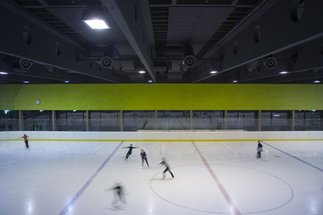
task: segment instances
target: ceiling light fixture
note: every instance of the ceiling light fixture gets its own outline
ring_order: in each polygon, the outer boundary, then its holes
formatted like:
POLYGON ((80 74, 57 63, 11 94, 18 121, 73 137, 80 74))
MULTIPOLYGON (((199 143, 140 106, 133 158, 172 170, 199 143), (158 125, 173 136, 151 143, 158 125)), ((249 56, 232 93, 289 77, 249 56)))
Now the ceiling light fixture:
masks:
POLYGON ((219 72, 215 70, 211 70, 210 73, 211 74, 215 74, 219 72))
POLYGON ((98 30, 106 29, 110 29, 110 28, 109 24, 105 21, 104 14, 101 8, 99 7, 93 7, 93 6, 84 10, 82 16, 82 21, 84 21, 90 28, 98 30))
POLYGON ((143 70, 139 70, 138 73, 141 74, 145 74, 147 72, 143 70))
POLYGON ((288 71, 284 70, 283 70, 279 72, 279 74, 284 75, 288 73, 288 71))
POLYGON ((154 82, 152 80, 148 80, 149 84, 150 83, 154 82))
POLYGON ((316 81, 312 81, 315 83, 320 83, 320 80, 314 80, 316 81))
POLYGON ((9 72, 5 72, 1 71, 0 74, 1 75, 7 75, 8 73, 9 72))
POLYGON ((237 80, 233 80, 233 83, 237 83, 238 81, 237 80))
POLYGON ((23 81, 23 83, 27 84, 31 82, 28 81, 23 81))
POLYGON ((69 83, 71 82, 67 80, 65 81, 63 82, 65 83, 69 83))

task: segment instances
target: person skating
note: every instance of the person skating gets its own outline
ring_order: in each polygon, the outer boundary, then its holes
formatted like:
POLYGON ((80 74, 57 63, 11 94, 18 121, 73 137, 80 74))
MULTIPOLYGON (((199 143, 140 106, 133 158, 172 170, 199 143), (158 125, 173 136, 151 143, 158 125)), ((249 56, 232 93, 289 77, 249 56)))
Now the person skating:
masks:
POLYGON ((116 183, 113 187, 107 190, 108 191, 113 190, 114 192, 114 198, 112 202, 112 206, 116 208, 119 208, 118 204, 121 203, 126 204, 126 202, 124 188, 120 183, 116 183))
POLYGON ((144 166, 144 162, 146 162, 146 163, 149 168, 148 159, 147 161, 147 156, 146 152, 142 149, 141 148, 140 154, 142 161, 142 166, 144 166))
POLYGON ((170 169, 170 167, 167 162, 165 157, 162 158, 162 163, 161 161, 160 165, 164 165, 165 166, 165 170, 163 172, 163 180, 165 177, 165 173, 168 171, 171 175, 173 179, 174 177, 174 176, 170 169))
POLYGON ((122 147, 124 148, 128 148, 128 152, 127 152, 125 160, 126 158, 127 160, 132 153, 132 150, 135 148, 139 148, 137 147, 133 147, 133 144, 129 144, 131 145, 127 147, 122 147))
POLYGON ((28 149, 29 147, 29 142, 28 138, 29 136, 25 134, 20 138, 23 138, 25 143, 26 148, 28 149))
POLYGON ((261 141, 258 141, 257 150, 257 158, 261 158, 261 153, 263 150, 263 144, 262 146, 261 141))

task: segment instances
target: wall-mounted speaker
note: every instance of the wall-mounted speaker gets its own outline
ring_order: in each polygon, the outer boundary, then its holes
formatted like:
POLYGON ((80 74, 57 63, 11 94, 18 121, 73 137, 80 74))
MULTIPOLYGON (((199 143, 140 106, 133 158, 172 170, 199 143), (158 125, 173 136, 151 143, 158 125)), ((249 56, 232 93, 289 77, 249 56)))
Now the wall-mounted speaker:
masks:
POLYGON ((278 62, 276 58, 273 57, 269 57, 265 59, 264 62, 264 66, 268 69, 273 69, 277 66, 278 62))
POLYGON ((196 60, 195 56, 191 55, 186 56, 183 60, 182 63, 185 67, 190 68, 195 66, 197 62, 197 58, 196 60))
POLYGON ((27 59, 21 58, 19 61, 19 65, 22 69, 27 70, 28 70, 32 67, 33 63, 32 61, 31 63, 31 61, 27 59))
POLYGON ((101 58, 100 63, 102 67, 107 69, 112 67, 113 63, 113 59, 112 58, 108 56, 105 56, 101 58))

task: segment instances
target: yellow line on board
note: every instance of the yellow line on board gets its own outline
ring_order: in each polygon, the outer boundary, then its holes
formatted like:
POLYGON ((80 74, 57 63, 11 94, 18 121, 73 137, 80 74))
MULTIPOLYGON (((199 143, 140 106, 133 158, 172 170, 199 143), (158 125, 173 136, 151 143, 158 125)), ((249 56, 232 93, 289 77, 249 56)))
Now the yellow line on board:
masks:
MULTIPOLYGON (((129 142, 194 142, 246 142, 251 142, 260 140, 263 141, 323 141, 323 138, 316 138, 310 139, 312 138, 296 139, 287 139, 289 138, 283 139, 40 139, 34 138, 36 139, 28 139, 31 141, 44 141, 49 142, 53 141, 58 142, 58 141, 65 142, 71 141, 76 142, 122 142, 120 141, 129 142)), ((22 139, 0 139, 0 142, 9 141, 22 141, 22 139)))

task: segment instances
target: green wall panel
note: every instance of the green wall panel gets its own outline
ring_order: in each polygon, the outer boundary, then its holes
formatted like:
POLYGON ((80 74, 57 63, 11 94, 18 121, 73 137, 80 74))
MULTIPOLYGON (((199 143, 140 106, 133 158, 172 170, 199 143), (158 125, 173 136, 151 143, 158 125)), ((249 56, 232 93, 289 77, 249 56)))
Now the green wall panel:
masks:
POLYGON ((26 85, 0 85, 0 109, 17 110, 310 110, 314 109, 319 110, 323 110, 323 85, 307 84, 309 85, 282 85, 268 84, 264 85, 258 84, 62 84, 34 85, 30 84, 26 85), (38 98, 42 102, 39 104, 34 103, 38 98))

